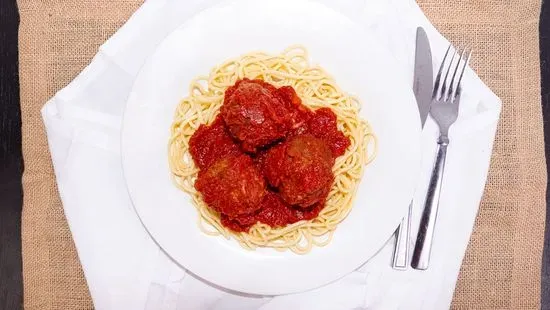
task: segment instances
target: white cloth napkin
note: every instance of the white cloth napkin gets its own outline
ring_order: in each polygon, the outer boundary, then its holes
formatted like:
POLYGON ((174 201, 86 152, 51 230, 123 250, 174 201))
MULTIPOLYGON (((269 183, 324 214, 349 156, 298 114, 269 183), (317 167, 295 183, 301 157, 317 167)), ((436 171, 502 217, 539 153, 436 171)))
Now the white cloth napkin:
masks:
MULTIPOLYGON (((363 267, 336 282, 321 288, 299 294, 271 297, 249 296, 228 291, 204 282, 188 273, 164 254, 145 231, 134 211, 127 193, 120 160, 119 143, 122 114, 135 77, 144 61, 166 35, 196 13, 222 0, 148 0, 119 31, 102 46, 90 65, 71 83, 47 102, 42 111, 60 193, 67 218, 96 309, 387 309, 444 309, 449 307, 463 256, 467 246, 486 181, 492 147, 501 106, 500 100, 487 88, 471 70, 466 73, 459 120, 452 129, 435 242, 430 269, 426 271, 395 271, 390 268, 393 239, 363 267)), ((410 73, 411 87, 412 81, 416 26, 424 26, 430 39, 435 63, 439 63, 448 43, 427 20, 413 0, 348 0, 342 1, 319 0, 354 19, 376 34, 383 45, 392 52, 397 63, 410 73)), ((415 199, 414 237, 434 155, 437 130, 432 120, 428 120, 424 133, 424 167, 415 199)))

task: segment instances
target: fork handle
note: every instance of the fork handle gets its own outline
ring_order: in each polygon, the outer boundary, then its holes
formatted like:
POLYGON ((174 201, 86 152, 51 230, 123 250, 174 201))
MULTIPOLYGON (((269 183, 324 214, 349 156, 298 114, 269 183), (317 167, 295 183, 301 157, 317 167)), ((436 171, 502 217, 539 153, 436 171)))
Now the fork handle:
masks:
POLYGON ((418 234, 414 250, 411 264, 414 269, 425 270, 428 268, 433 240, 438 210, 440 195, 442 184, 447 148, 449 141, 447 137, 440 137, 438 143, 436 160, 432 172, 422 215, 418 234))

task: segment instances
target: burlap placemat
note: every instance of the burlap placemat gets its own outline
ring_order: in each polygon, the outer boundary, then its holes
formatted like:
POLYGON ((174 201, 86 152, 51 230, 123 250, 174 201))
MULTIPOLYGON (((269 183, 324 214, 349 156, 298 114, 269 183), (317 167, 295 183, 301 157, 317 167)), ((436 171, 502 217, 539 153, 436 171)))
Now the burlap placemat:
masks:
MULTIPOLYGON (((444 0, 420 0, 420 4, 433 23, 455 44, 472 44, 475 51, 472 65, 481 77, 503 101, 502 119, 497 134, 488 182, 474 232, 464 260, 453 303, 453 309, 540 309, 540 276, 544 221, 546 176, 540 95, 538 28, 540 0, 444 0)), ((23 227, 24 304, 26 309, 89 309, 93 307, 57 191, 43 125, 39 111, 43 104, 77 75, 95 54, 99 45, 115 32, 142 2, 137 0, 18 0, 21 15, 20 34, 20 67, 21 103, 23 122, 23 149, 25 161, 23 227)))

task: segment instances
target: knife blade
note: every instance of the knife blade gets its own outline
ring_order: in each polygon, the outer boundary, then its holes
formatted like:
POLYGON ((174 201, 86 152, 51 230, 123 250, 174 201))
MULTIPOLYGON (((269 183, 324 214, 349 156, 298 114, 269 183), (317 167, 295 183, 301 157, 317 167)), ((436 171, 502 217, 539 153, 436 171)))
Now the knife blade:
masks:
POLYGON ((433 88, 433 79, 432 56, 429 41, 426 33, 422 27, 418 27, 416 34, 416 42, 415 63, 414 72, 413 89, 420 115, 421 123, 422 127, 423 127, 429 113, 433 88))
MULTIPOLYGON (((422 27, 418 27, 416 34, 416 43, 413 87, 413 91, 417 102, 422 128, 423 128, 429 113, 433 88, 433 73, 431 49, 427 35, 422 27)), ((396 242, 395 247, 392 264, 393 268, 399 270, 406 270, 408 266, 409 256, 410 229, 412 213, 412 200, 407 214, 402 220, 397 232, 396 242)))

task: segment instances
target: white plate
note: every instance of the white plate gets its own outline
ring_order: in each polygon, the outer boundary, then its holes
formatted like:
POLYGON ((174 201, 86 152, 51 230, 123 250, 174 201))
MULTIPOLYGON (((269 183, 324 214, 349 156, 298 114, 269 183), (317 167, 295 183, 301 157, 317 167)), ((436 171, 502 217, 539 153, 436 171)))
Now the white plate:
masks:
POLYGON ((122 161, 129 192, 137 212, 144 225, 154 239, 172 258, 197 276, 222 287, 241 292, 270 295, 291 293, 311 289, 333 281, 356 269, 376 253, 394 232, 412 197, 420 163, 420 124, 414 96, 401 71, 395 68, 389 52, 381 48, 370 34, 346 17, 318 3, 302 0, 241 0, 222 4, 204 11, 184 24, 165 39, 143 67, 137 78, 126 107, 122 135, 122 161), (379 152, 375 161, 367 167, 352 212, 338 228, 330 245, 322 248, 314 248, 307 256, 267 249, 244 251, 236 242, 204 235, 197 227, 197 213, 188 195, 175 188, 171 181, 167 155, 167 145, 174 112, 179 100, 187 94, 189 82, 196 76, 208 74, 212 67, 229 58, 257 49, 276 53, 293 44, 302 44, 308 48, 313 62, 319 64, 332 74, 343 89, 359 96, 363 104, 361 115, 371 123, 379 140, 379 152))

